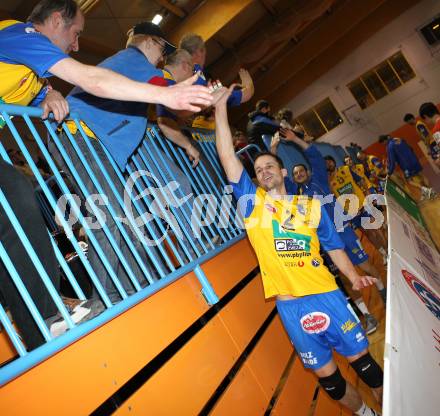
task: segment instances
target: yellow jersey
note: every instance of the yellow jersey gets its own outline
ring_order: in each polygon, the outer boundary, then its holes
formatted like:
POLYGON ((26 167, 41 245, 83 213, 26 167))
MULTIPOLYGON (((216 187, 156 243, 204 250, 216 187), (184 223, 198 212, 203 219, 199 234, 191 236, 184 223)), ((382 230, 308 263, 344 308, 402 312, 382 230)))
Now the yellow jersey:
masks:
POLYGON ((245 170, 238 184, 232 183, 235 196, 239 199, 244 195, 249 199, 249 193, 252 198, 252 211, 245 213, 244 224, 250 241, 258 258, 266 298, 281 295, 303 296, 334 291, 337 287, 334 278, 325 265, 320 254, 320 240, 325 250, 341 249, 344 247, 327 213, 321 207, 319 200, 306 196, 289 196, 282 199, 274 199, 263 189, 254 185, 245 170))
MULTIPOLYGON (((357 184, 352 175, 349 166, 342 166, 336 168, 334 172, 330 175, 329 182, 332 193, 337 197, 344 195, 350 194, 354 195, 358 198, 359 204, 357 210, 358 211, 362 208, 365 198, 365 196, 361 189, 357 184)), ((348 199, 345 203, 344 208, 345 212, 349 212, 353 214, 355 209, 353 207, 350 211, 350 202, 348 199)))

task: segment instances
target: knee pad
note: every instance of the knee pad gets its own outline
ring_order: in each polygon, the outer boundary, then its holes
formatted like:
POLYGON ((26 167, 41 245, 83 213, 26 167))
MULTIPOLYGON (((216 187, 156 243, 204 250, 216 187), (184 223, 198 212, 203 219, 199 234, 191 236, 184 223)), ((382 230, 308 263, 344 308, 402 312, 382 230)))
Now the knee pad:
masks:
POLYGON ((332 399, 337 400, 341 400, 344 396, 346 392, 346 380, 342 376, 338 368, 331 376, 323 377, 318 379, 320 384, 332 399))
POLYGON ((369 352, 351 363, 352 368, 355 370, 358 375, 369 387, 373 388, 377 388, 383 386, 383 372, 381 368, 377 363, 371 356, 369 352))

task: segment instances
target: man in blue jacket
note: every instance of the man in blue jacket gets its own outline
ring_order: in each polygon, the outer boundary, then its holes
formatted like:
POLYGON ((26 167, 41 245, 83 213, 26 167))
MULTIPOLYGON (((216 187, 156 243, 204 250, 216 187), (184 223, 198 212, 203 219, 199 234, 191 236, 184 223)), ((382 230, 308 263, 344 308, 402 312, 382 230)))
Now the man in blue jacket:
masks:
POLYGON ((398 138, 394 138, 389 135, 381 135, 378 142, 386 144, 387 158, 387 165, 388 175, 392 175, 397 164, 400 167, 408 184, 417 188, 421 191, 421 199, 428 199, 435 196, 435 193, 433 189, 429 187, 429 182, 423 173, 423 169, 413 149, 404 139, 398 138))

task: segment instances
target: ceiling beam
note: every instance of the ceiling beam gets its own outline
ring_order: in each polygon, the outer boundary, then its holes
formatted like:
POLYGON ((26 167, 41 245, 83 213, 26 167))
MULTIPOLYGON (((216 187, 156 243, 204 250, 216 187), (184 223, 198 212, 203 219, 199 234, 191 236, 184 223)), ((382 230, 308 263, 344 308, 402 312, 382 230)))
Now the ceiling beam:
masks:
POLYGON ((312 61, 351 30, 387 0, 364 0, 360 2, 356 0, 349 0, 337 10, 326 18, 322 20, 320 25, 313 31, 304 37, 299 44, 289 50, 279 62, 275 63, 268 72, 262 74, 259 79, 254 80, 256 87, 256 93, 251 101, 245 105, 240 107, 241 114, 235 117, 239 118, 250 111, 256 101, 262 98, 266 99, 269 95, 297 73, 304 68, 312 61))
MULTIPOLYGON (((271 103, 271 108, 276 111, 289 103, 293 98, 326 73, 377 32, 401 14, 422 0, 387 0, 361 21, 353 27, 328 48, 324 51, 310 60, 307 65, 303 66, 298 70, 294 69, 297 65, 298 61, 305 59, 310 53, 311 49, 304 47, 301 55, 298 49, 298 55, 290 57, 290 67, 294 75, 280 83, 274 82, 274 87, 263 96, 271 103)), ((238 107, 231 116, 234 124, 239 125, 244 125, 247 121, 247 112, 251 107, 244 109, 238 107)), ((278 72, 274 72, 271 79, 278 79, 278 72)), ((258 96, 262 97, 259 84, 257 84, 258 96)), ((303 41, 310 47, 314 46, 308 43, 308 38, 303 41)))
POLYGON ((76 0, 80 8, 83 13, 84 14, 88 13, 92 8, 96 6, 99 1, 100 0, 76 0))
POLYGON ((170 40, 177 44, 183 35, 189 32, 197 33, 203 38, 205 42, 215 35, 219 31, 230 21, 244 10, 248 6, 256 0, 210 0, 205 2, 186 18, 170 35, 170 40))
POLYGON ((264 19, 256 24, 252 31, 248 35, 246 39, 236 41, 236 56, 224 54, 212 64, 208 66, 208 70, 219 77, 227 83, 230 79, 225 79, 225 74, 234 73, 242 66, 249 70, 255 69, 250 73, 252 74, 269 56, 273 56, 275 50, 280 50, 299 32, 318 19, 334 4, 335 0, 309 0, 301 10, 292 7, 281 15, 275 24, 271 18, 264 19))
POLYGON ((266 10, 268 12, 274 17, 278 16, 274 8, 269 2, 268 0, 259 0, 259 1, 263 6, 266 10))
POLYGON ((5 10, 1 9, 0 10, 0 19, 5 19, 3 20, 11 19, 11 16, 9 12, 5 10))
POLYGON ((154 0, 157 4, 163 7, 178 17, 183 18, 186 16, 186 12, 181 8, 179 7, 167 0, 154 0))

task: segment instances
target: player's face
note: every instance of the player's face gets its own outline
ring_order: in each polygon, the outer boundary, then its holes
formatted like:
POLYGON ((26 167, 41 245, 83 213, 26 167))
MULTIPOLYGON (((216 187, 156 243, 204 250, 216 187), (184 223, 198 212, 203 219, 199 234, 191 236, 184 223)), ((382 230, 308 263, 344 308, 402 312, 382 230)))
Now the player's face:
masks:
POLYGON ((68 54, 73 51, 75 52, 79 50, 79 37, 84 27, 84 18, 82 12, 78 10, 77 14, 70 24, 66 24, 61 17, 62 21, 56 29, 51 40, 64 52, 68 54))
POLYGON ((327 171, 329 172, 333 172, 334 171, 336 166, 335 167, 335 162, 333 160, 327 159, 329 160, 326 160, 327 171))
POLYGON ((265 155, 258 158, 255 163, 254 166, 255 171, 257 180, 260 186, 267 191, 275 189, 281 186, 284 182, 284 178, 282 170, 277 161, 277 160, 269 155, 265 155))
POLYGON ((307 170, 301 165, 297 165, 299 166, 295 166, 292 172, 294 181, 298 184, 302 184, 308 181, 309 179, 309 174, 307 170))

